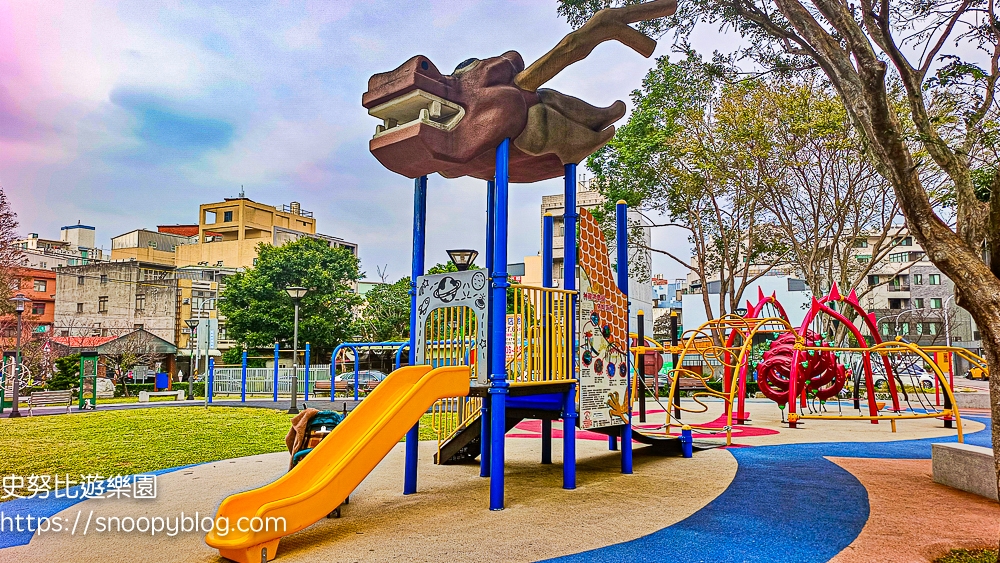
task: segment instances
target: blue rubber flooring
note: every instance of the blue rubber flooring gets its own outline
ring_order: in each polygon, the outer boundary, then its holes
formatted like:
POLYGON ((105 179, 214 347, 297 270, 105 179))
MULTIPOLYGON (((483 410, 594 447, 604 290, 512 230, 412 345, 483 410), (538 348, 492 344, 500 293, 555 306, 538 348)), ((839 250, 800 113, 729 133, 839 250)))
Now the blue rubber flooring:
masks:
MULTIPOLYGON (((626 562, 717 563, 795 561, 799 563, 825 563, 850 544, 860 533, 869 516, 868 492, 853 475, 828 460, 824 456, 865 458, 930 459, 932 443, 955 442, 956 437, 890 442, 841 442, 736 448, 729 450, 739 463, 735 478, 726 491, 693 515, 673 525, 638 539, 547 561, 562 563, 622 563, 626 562)), ((990 421, 984 418, 964 417, 986 423, 987 429, 965 436, 967 444, 991 447, 990 421)), ((670 491, 661 491, 664 503, 670 503, 670 491)))

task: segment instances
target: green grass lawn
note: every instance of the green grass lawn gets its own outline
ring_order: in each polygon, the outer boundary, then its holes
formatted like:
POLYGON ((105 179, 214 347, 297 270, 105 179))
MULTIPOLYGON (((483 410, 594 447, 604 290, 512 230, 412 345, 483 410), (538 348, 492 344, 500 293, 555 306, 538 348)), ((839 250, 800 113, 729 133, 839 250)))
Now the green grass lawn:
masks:
MULTIPOLYGON (((291 416, 282 411, 256 408, 198 407, 162 407, 154 408, 6 419, 0 420, 0 443, 4 444, 5 455, 0 457, 0 475, 39 475, 68 474, 76 479, 81 474, 98 474, 104 477, 139 473, 178 466, 259 454, 285 451, 284 438, 288 430, 291 416)), ((437 439, 426 414, 421 420, 420 440, 437 439)))
POLYGON ((996 563, 998 559, 997 550, 953 550, 948 554, 938 559, 933 563, 996 563))

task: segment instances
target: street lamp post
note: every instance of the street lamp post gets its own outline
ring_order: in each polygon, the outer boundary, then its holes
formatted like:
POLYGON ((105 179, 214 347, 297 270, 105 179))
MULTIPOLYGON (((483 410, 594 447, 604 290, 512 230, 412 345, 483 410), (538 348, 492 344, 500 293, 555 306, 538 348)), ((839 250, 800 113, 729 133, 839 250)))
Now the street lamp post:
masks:
POLYGON ((189 339, 190 354, 188 387, 187 400, 194 400, 193 389, 193 382, 195 359, 195 355, 194 348, 198 324, 199 326, 199 319, 192 318, 185 321, 190 330, 189 339))
POLYGON ((447 250, 447 253, 452 262, 456 267, 458 271, 467 271, 473 263, 475 259, 478 255, 478 251, 470 249, 457 249, 453 250, 447 250))
POLYGON ((297 390, 297 369, 298 353, 297 344, 299 313, 299 305, 301 300, 306 294, 308 290, 304 287, 293 286, 285 288, 294 305, 293 344, 293 367, 292 378, 291 401, 287 414, 297 414, 299 411, 297 407, 297 401, 298 397, 297 390))
POLYGON ((22 294, 19 293, 11 299, 15 304, 15 311, 17 319, 16 350, 16 360, 12 385, 12 409, 8 417, 13 418, 21 417, 19 410, 19 391, 21 371, 21 345, 22 317, 25 307, 25 303, 31 301, 22 294))

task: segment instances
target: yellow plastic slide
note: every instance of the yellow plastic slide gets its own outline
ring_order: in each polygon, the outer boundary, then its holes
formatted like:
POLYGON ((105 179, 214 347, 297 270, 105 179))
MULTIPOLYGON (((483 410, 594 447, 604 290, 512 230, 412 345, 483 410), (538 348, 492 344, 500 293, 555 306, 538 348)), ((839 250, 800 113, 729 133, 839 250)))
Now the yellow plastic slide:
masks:
POLYGON ((470 383, 470 367, 452 366, 433 369, 429 366, 409 366, 394 371, 317 446, 290 471, 272 483, 260 488, 230 496, 221 503, 216 518, 228 519, 229 531, 216 529, 206 535, 206 544, 218 549, 223 557, 242 563, 257 563, 274 558, 281 537, 302 530, 324 517, 342 503, 432 405, 437 399, 468 395, 470 383))

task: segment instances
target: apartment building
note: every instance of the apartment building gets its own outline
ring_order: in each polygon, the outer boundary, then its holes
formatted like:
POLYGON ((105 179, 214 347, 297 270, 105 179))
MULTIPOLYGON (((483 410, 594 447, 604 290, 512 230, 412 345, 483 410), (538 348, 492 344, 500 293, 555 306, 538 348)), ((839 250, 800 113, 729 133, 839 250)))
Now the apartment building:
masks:
POLYGON ((192 243, 196 241, 194 237, 180 235, 168 232, 137 229, 111 238, 111 261, 136 261, 149 264, 155 264, 172 267, 176 265, 176 250, 179 245, 192 243))
POLYGON ((78 224, 61 227, 59 240, 41 238, 38 233, 30 233, 27 238, 16 241, 15 244, 19 245, 24 256, 24 267, 36 269, 53 269, 64 266, 84 265, 105 260, 103 251, 96 247, 96 229, 91 226, 78 224))
POLYGON ((172 269, 158 264, 129 261, 63 267, 57 269, 55 286, 56 298, 54 325, 54 335, 64 337, 95 336, 119 336, 139 329, 143 329, 169 342, 174 342, 176 327, 177 282, 172 269))
MULTIPOLYGON (((53 270, 30 268, 16 268, 15 273, 18 284, 13 293, 23 295, 32 301, 25 304, 22 320, 31 332, 37 335, 44 336, 51 334, 54 322, 56 283, 56 274, 53 270)), ((5 340, 3 348, 7 347, 6 337, 16 336, 16 316, 12 314, 0 317, 0 324, 5 340)))
POLYGON ((304 210, 298 202, 293 202, 280 208, 256 202, 244 197, 200 205, 197 237, 192 244, 178 245, 175 250, 175 263, 177 267, 198 266, 225 268, 248 268, 254 266, 257 255, 257 247, 261 242, 277 246, 306 236, 326 241, 332 247, 345 248, 357 256, 357 245, 339 238, 317 233, 315 219, 310 211, 304 210))

